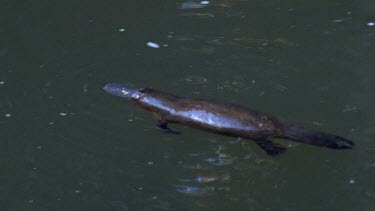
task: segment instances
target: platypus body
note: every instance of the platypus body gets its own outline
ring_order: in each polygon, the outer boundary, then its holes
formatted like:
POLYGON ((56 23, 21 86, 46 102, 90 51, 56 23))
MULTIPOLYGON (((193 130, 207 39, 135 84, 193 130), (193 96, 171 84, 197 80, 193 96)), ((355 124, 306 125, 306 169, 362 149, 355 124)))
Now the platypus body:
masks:
POLYGON ((103 88, 109 93, 124 98, 129 99, 136 105, 157 115, 157 127, 165 132, 178 134, 179 132, 168 127, 167 123, 177 123, 195 128, 229 136, 238 137, 255 141, 268 155, 278 155, 287 149, 283 146, 272 142, 272 139, 277 138, 287 139, 298 142, 335 149, 348 149, 352 148, 354 144, 352 142, 341 137, 321 132, 314 131, 290 124, 284 123, 275 117, 264 113, 258 112, 242 106, 206 100, 180 97, 164 92, 149 88, 135 89, 122 84, 110 83, 103 88))

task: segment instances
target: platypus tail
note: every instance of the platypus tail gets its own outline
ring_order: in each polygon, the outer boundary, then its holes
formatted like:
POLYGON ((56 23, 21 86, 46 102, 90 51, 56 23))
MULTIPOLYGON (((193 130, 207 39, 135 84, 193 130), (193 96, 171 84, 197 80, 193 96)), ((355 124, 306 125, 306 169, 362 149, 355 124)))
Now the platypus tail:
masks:
POLYGON ((284 128, 284 131, 280 138, 290 139, 290 140, 303 143, 319 146, 324 147, 335 149, 351 149, 354 145, 354 143, 348 140, 341 137, 326 133, 314 131, 313 130, 305 129, 305 128, 293 125, 289 125, 284 128))

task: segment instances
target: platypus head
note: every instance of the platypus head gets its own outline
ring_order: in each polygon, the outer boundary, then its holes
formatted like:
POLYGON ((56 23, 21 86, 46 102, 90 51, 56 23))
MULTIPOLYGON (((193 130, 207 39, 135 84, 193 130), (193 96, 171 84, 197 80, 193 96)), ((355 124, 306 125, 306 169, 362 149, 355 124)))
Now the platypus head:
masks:
POLYGON ((113 95, 115 95, 123 98, 130 99, 134 96, 133 95, 139 91, 140 90, 136 88, 132 88, 128 86, 120 84, 114 83, 110 83, 106 85, 105 84, 104 90, 113 95))

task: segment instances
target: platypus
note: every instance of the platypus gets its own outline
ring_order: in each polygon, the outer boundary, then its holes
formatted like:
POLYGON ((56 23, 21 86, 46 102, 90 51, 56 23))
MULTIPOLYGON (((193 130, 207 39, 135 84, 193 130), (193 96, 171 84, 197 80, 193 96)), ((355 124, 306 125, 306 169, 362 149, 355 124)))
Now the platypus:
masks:
POLYGON ((239 105, 218 102, 210 100, 181 97, 151 88, 136 88, 116 83, 110 83, 105 86, 104 90, 111 94, 130 100, 139 107, 149 111, 155 113, 157 117, 157 128, 168 133, 179 134, 180 132, 168 127, 168 123, 176 123, 207 131, 234 137, 252 140, 268 154, 274 156, 282 153, 286 151, 286 147, 271 141, 274 139, 286 139, 307 144, 334 149, 349 149, 353 147, 354 143, 348 140, 338 136, 322 132, 315 131, 291 124, 283 122, 277 118, 271 115, 253 110, 239 105))

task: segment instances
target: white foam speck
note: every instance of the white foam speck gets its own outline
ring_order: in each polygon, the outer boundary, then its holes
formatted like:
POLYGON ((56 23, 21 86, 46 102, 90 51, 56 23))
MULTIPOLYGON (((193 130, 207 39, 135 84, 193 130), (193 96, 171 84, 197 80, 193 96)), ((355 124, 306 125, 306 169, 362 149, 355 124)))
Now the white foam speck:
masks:
POLYGON ((120 32, 125 32, 127 30, 125 28, 121 28, 117 30, 120 32))
POLYGON ((11 117, 11 115, 12 114, 8 113, 3 116, 7 117, 11 117))
POLYGON ((156 43, 152 42, 148 42, 146 43, 148 47, 155 48, 160 48, 160 45, 156 43))
POLYGON ((368 25, 366 26, 375 26, 375 22, 370 22, 366 24, 368 25))
POLYGON ((62 116, 66 116, 68 114, 66 113, 60 112, 62 113, 58 113, 62 116))
POLYGON ((200 4, 205 5, 207 5, 211 2, 209 1, 201 1, 200 4))

